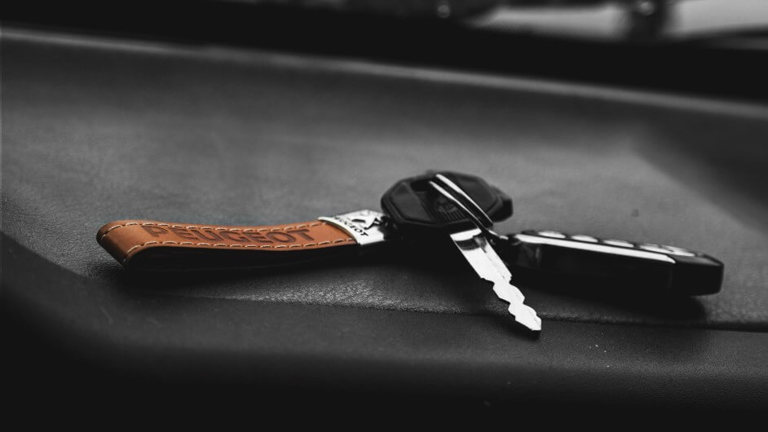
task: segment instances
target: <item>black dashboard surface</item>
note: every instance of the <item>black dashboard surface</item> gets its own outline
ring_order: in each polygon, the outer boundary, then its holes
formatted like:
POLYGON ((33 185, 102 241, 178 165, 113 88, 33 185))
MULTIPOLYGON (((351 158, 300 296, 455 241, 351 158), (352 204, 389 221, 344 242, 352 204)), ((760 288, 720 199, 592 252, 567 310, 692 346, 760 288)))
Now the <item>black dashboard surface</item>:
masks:
POLYGON ((7 301, 73 346, 95 347, 91 361, 159 376, 211 373, 219 378, 252 382, 297 380, 324 386, 455 391, 487 397, 553 397, 548 389, 559 388, 557 398, 608 399, 619 391, 625 401, 673 400, 681 404, 761 406, 767 399, 768 268, 768 194, 762 183, 768 133, 768 109, 755 105, 552 82, 202 45, 178 45, 6 29, 3 36, 2 173, 3 285, 7 301), (675 300, 639 295, 579 293, 579 287, 522 286, 528 301, 544 318, 542 337, 533 340, 507 323, 503 303, 462 264, 458 254, 445 253, 428 260, 423 249, 388 250, 348 261, 293 269, 150 280, 129 275, 94 241, 97 228, 115 219, 142 218, 180 222, 255 225, 302 221, 362 208, 378 209, 379 195, 397 180, 430 169, 447 169, 479 174, 507 192, 515 202, 515 216, 497 226, 500 232, 550 228, 605 237, 673 244, 705 251, 726 263, 723 291, 715 296, 675 300))

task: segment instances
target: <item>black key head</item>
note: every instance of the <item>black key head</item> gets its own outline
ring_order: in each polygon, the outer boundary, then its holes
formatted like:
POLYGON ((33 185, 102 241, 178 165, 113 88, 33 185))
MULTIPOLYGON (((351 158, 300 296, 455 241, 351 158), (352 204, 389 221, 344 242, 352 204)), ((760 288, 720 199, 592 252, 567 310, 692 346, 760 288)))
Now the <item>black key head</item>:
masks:
MULTIPOLYGON (((452 232, 471 228, 475 225, 466 214, 453 203, 430 186, 429 182, 435 178, 436 172, 429 172, 423 175, 408 178, 398 181, 382 196, 381 205, 384 212, 399 231, 406 233, 420 232, 425 233, 452 232)), ((454 183, 470 197, 489 217, 493 221, 500 221, 512 216, 512 199, 477 176, 453 172, 439 172, 454 183)))

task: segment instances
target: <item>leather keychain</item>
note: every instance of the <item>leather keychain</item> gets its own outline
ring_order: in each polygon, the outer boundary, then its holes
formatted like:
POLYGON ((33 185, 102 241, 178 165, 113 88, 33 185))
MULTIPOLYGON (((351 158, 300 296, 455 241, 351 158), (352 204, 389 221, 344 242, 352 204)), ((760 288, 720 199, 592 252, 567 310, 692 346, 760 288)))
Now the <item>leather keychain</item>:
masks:
POLYGON ((323 256, 331 256, 336 253, 346 253, 352 246, 384 242, 386 229, 382 223, 382 214, 371 210, 362 210, 354 212, 307 222, 266 226, 229 226, 175 223, 146 220, 123 220, 111 222, 101 227, 97 234, 97 242, 127 269, 148 270, 176 270, 272 266, 307 261, 323 256))

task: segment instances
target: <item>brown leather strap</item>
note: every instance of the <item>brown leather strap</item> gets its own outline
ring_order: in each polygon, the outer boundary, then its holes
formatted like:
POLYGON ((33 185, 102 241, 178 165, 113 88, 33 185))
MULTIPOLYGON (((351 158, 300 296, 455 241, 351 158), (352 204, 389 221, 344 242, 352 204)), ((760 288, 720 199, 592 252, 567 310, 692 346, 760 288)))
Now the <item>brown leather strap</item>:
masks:
POLYGON ((109 223, 100 228, 97 234, 97 240, 115 259, 126 267, 140 267, 157 270, 201 267, 244 266, 246 262, 267 265, 273 265, 314 255, 308 252, 357 244, 352 237, 337 227, 320 220, 300 223, 269 226, 226 226, 174 223, 145 220, 122 220, 109 223))

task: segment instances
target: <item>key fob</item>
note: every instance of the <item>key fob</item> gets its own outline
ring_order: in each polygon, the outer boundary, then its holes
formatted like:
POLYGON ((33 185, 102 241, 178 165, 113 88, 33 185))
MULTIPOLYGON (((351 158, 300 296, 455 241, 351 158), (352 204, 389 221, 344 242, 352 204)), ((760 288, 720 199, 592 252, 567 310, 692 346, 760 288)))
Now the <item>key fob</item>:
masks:
POLYGON ((622 240, 606 240, 584 235, 571 235, 554 231, 525 231, 510 236, 510 243, 503 255, 508 264, 519 269, 533 270, 538 273, 569 278, 579 278, 620 284, 624 283, 677 295, 704 295, 719 292, 722 282, 724 265, 719 260, 704 254, 677 247, 646 243, 634 243, 622 240))
MULTIPOLYGON (((463 212, 447 199, 429 186, 429 181, 434 178, 436 172, 428 172, 422 175, 403 179, 394 184, 381 198, 382 209, 399 232, 407 235, 414 233, 426 234, 459 230, 472 227, 472 223, 463 212)), ((457 185, 494 221, 500 221, 509 218, 513 212, 511 198, 479 177, 467 174, 452 172, 439 172, 457 185)))

